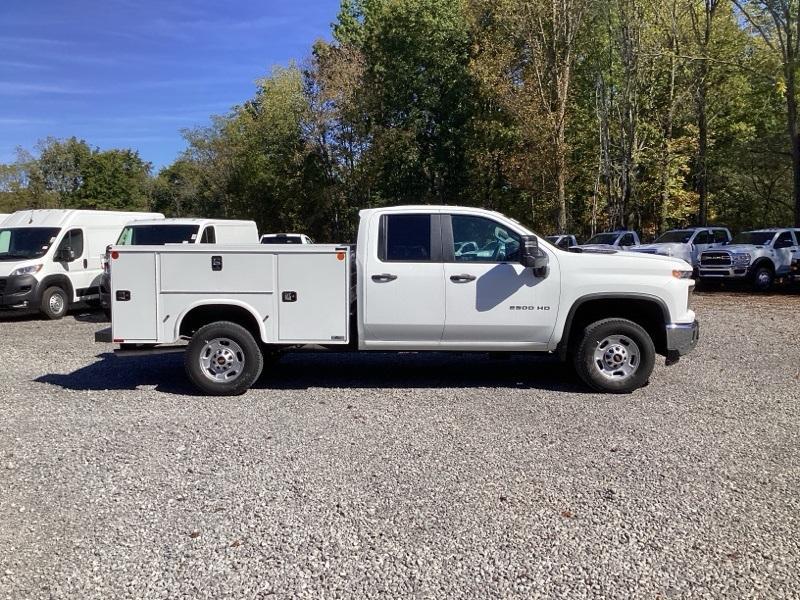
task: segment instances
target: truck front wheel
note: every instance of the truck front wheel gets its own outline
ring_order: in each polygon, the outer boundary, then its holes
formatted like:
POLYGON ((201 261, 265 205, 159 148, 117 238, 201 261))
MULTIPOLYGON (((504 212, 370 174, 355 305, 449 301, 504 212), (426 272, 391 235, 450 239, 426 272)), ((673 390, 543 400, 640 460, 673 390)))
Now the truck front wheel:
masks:
POLYGON ((590 387, 601 392, 620 393, 630 393, 646 384, 653 369, 655 361, 655 348, 650 335, 639 325, 626 319, 603 319, 587 326, 573 356, 575 369, 580 378, 590 387))
POLYGON ((185 354, 185 368, 188 376, 194 385, 206 394, 222 396, 244 394, 255 382, 263 370, 263 356, 260 348, 249 331, 237 324, 230 322, 217 322, 202 327, 192 336, 185 354))
POLYGON ((752 285, 755 290, 761 292, 766 292, 772 287, 774 280, 774 270, 768 266, 763 264, 758 266, 753 272, 752 277, 752 285))

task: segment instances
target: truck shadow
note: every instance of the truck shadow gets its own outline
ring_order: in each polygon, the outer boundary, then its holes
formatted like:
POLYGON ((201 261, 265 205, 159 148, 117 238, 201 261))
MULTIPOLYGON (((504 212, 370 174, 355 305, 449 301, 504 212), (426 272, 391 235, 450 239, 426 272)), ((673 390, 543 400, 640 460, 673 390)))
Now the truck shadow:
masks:
MULTIPOLYGON (((279 363, 266 367, 260 380, 253 386, 253 390, 299 390, 318 387, 331 389, 342 388, 476 388, 535 389, 574 393, 592 393, 571 373, 569 368, 551 357, 535 356, 517 356, 496 360, 480 354, 408 353, 395 354, 383 353, 309 353, 285 355, 279 363)), ((48 374, 38 377, 34 381, 72 390, 130 390, 150 386, 163 393, 192 396, 199 395, 184 374, 183 355, 176 354, 129 357, 117 357, 109 352, 98 356, 100 360, 68 374, 48 374)))

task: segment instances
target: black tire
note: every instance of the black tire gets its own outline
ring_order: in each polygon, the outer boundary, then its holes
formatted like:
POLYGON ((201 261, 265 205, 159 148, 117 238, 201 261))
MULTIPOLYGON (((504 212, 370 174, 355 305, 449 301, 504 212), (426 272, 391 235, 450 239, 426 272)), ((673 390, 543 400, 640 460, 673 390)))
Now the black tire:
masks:
POLYGON ((763 264, 757 266, 753 271, 751 276, 752 280, 752 286, 755 291, 762 292, 768 291, 772 288, 774 281, 774 269, 767 265, 763 264))
MULTIPOLYGON (((649 334, 640 325, 625 319, 611 318, 595 322, 586 327, 573 356, 573 365, 580 379, 594 390, 611 393, 629 393, 647 384, 655 363, 655 347, 649 334), (613 354, 610 360, 620 356, 632 357, 637 354, 635 365, 626 365, 625 369, 632 369, 628 375, 613 375, 610 368, 603 369, 604 362, 595 360, 595 353, 600 347, 601 343, 607 343, 609 337, 622 336, 623 340, 632 341, 638 349, 637 353, 633 347, 622 344, 622 354, 613 354)), ((608 351, 611 352, 615 346, 608 345, 608 351)))
POLYGON ((69 299, 67 293, 60 287, 56 286, 52 286, 45 289, 40 302, 40 312, 45 315, 48 319, 55 320, 63 318, 67 313, 69 306, 69 299))
POLYGON ((223 396, 230 396, 243 394, 258 380, 263 368, 263 355, 259 345, 249 331, 236 323, 221 321, 201 327, 192 337, 185 353, 185 369, 189 378, 197 388, 208 395, 223 396), (209 368, 204 368, 201 359, 210 362, 212 357, 219 355, 218 360, 226 359, 231 366, 227 368, 223 362, 218 365, 211 364, 209 368), (216 340, 227 340, 227 345, 219 341, 216 351, 212 345, 216 340), (237 370, 238 360, 243 366, 237 370), (220 373, 215 373, 213 369, 220 369, 220 373), (229 374, 231 379, 224 379, 229 374))

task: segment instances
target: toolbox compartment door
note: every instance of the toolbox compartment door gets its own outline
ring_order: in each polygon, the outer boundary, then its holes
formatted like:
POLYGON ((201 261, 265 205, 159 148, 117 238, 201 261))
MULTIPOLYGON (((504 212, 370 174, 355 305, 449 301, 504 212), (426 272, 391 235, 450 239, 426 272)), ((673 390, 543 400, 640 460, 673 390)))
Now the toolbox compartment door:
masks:
POLYGON ((327 344, 348 344, 349 302, 349 252, 344 250, 315 253, 287 253, 278 255, 278 287, 276 298, 279 308, 278 341, 282 343, 327 344))
POLYGON ((111 280, 112 338, 116 340, 122 340, 126 343, 153 342, 157 341, 158 331, 156 280, 156 253, 122 252, 111 262, 111 280))

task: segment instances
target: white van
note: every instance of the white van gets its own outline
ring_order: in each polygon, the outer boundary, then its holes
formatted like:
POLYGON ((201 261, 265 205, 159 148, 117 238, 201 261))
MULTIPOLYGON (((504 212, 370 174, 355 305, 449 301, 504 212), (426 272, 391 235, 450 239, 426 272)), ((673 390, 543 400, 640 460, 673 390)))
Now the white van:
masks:
POLYGON ((5 213, 0 213, 0 224, 1 226, 4 222, 10 215, 5 213))
POLYGON ((0 309, 37 310, 54 320, 63 317, 71 304, 81 301, 99 301, 99 288, 102 275, 102 259, 108 245, 116 242, 123 226, 138 217, 151 219, 164 218, 157 213, 116 212, 64 209, 21 210, 7 217, 0 227, 0 309))
MULTIPOLYGON (((126 225, 120 234, 116 246, 158 246, 170 244, 222 244, 226 245, 247 244, 255 244, 260 241, 255 221, 215 219, 185 218, 166 218, 168 219, 137 220, 126 225)), ((101 304, 106 314, 110 317, 110 274, 108 270, 108 261, 107 256, 103 264, 104 274, 100 284, 101 304)))
POLYGON ((161 245, 179 243, 233 244, 250 244, 260 242, 255 221, 216 219, 184 218, 170 218, 166 219, 140 220, 126 224, 115 245, 161 245))

